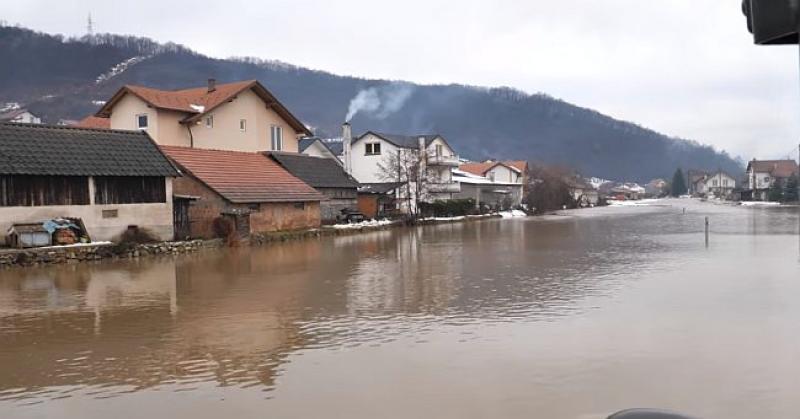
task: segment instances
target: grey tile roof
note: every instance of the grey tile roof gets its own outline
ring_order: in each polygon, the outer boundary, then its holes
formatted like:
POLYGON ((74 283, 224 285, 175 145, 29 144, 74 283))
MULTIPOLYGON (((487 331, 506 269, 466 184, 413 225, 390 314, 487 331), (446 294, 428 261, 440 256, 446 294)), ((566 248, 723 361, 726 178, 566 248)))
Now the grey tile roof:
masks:
POLYGON ((343 154, 343 143, 340 141, 332 141, 330 142, 324 142, 324 143, 334 155, 338 156, 342 156, 343 154))
POLYGON ((342 166, 335 160, 328 158, 315 157, 292 153, 277 153, 273 152, 268 154, 293 175, 314 188, 350 188, 354 189, 358 187, 359 183, 347 174, 342 166))
POLYGON ((387 182, 385 183, 363 183, 359 189, 359 193, 376 194, 385 194, 391 192, 405 184, 401 182, 387 182))
POLYGON ((0 174, 11 175, 111 176, 179 176, 178 172, 146 133, 138 131, 127 131, 103 129, 87 129, 61 126, 30 124, 0 123, 0 174))

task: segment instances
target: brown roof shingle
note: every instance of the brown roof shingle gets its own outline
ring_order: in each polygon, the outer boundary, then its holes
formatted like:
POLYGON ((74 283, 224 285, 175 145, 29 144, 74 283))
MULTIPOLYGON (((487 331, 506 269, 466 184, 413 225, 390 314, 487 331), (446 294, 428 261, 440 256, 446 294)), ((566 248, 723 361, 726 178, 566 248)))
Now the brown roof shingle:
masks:
POLYGON ((232 203, 293 202, 319 201, 324 198, 310 186, 292 175, 277 163, 261 153, 213 150, 171 146, 160 146, 164 153, 186 172, 200 181, 232 203))
POLYGON ((102 129, 110 129, 110 118, 101 117, 90 115, 77 122, 77 123, 71 126, 81 128, 102 129))
POLYGON ((524 173, 528 167, 528 163, 525 161, 488 161, 480 163, 470 163, 462 164, 459 168, 460 170, 480 176, 484 176, 489 170, 499 164, 501 164, 524 173))

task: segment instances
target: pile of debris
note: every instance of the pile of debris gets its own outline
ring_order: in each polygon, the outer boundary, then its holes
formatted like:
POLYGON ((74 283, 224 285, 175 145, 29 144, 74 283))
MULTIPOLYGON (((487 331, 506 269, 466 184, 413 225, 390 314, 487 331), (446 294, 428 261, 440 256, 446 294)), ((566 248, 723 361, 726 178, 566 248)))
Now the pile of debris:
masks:
POLYGON ((84 224, 80 218, 59 217, 51 219, 38 223, 27 223, 13 224, 9 229, 7 235, 7 246, 17 248, 26 248, 43 247, 56 245, 58 246, 71 245, 79 243, 90 243, 91 239, 86 229, 84 224))

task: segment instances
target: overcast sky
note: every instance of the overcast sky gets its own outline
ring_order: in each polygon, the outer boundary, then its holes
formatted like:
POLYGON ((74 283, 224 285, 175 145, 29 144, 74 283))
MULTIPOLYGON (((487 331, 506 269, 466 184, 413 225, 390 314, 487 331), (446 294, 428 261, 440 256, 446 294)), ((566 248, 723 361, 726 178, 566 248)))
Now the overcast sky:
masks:
POLYGON ((490 86, 511 86, 530 93, 541 92, 673 135, 697 140, 746 158, 784 157, 800 140, 800 92, 797 47, 754 47, 737 0, 479 0, 439 1, 435 0, 371 1, 350 0, 170 1, 138 0, 134 2, 47 0, 4 1, 0 19, 46 32, 78 36, 86 32, 87 13, 92 12, 95 31, 146 36, 161 41, 174 41, 213 57, 256 56, 347 75, 408 80, 420 83, 460 83, 490 86))

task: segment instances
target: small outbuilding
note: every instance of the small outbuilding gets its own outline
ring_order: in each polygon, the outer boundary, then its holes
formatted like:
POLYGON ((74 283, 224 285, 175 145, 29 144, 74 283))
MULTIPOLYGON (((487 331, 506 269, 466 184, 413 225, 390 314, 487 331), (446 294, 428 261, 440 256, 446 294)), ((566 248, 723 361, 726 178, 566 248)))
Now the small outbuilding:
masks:
POLYGON ((345 213, 357 210, 358 206, 357 200, 359 183, 347 173, 341 165, 334 159, 322 157, 317 157, 294 153, 272 152, 267 154, 290 173, 312 187, 326 197, 320 204, 322 223, 333 223, 342 221, 345 213))
MULTIPOLYGON (((4 123, 0 125, 0 234, 10 234, 25 241, 36 230, 29 224, 43 224, 56 220, 69 219, 80 220, 83 226, 78 231, 94 241, 110 240, 132 226, 147 229, 163 241, 173 238, 172 181, 180 174, 146 133, 138 131, 121 131, 105 129, 85 129, 51 125, 4 123)), ((44 243, 43 239, 37 237, 35 243, 44 243)))
POLYGON ((242 237, 256 233, 317 228, 321 225, 320 204, 324 196, 296 177, 266 155, 256 152, 226 151, 173 146, 160 147, 181 170, 184 176, 176 181, 174 186, 176 214, 182 214, 180 225, 176 225, 176 230, 184 232, 190 237, 211 238, 219 235, 215 228, 223 220, 228 220, 235 230, 236 234, 242 237))

